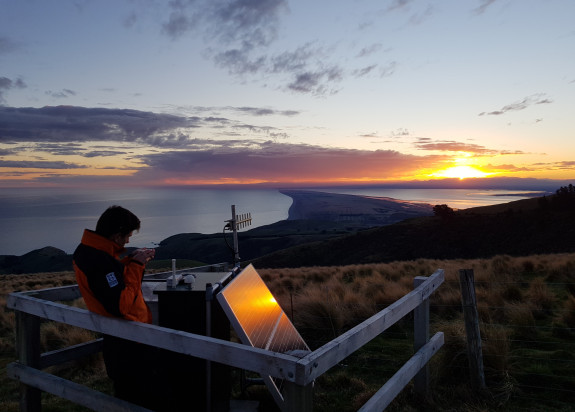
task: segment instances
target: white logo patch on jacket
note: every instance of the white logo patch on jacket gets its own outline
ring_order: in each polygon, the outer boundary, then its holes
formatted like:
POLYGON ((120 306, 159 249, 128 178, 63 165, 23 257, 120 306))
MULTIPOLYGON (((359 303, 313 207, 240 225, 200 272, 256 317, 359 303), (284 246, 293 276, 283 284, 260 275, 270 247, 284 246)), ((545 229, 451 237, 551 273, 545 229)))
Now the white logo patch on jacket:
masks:
POLYGON ((111 272, 106 275, 106 277, 107 281, 110 287, 113 287, 118 285, 119 283, 116 277, 114 272, 111 272))

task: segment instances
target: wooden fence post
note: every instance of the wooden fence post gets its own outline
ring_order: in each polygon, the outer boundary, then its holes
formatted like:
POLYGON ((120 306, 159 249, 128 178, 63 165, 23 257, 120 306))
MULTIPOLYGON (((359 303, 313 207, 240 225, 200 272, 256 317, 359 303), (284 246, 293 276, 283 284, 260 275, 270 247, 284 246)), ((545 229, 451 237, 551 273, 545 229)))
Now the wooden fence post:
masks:
POLYGON ((482 354, 482 349, 477 308, 474 281, 474 273, 472 269, 461 269, 459 271, 462 302, 467 340, 468 356, 472 385, 475 390, 482 390, 486 388, 485 381, 482 354))
MULTIPOLYGON (((424 299, 420 305, 414 309, 414 352, 416 352, 426 344, 429 342, 429 299, 424 299)), ((414 377, 414 392, 424 398, 427 398, 429 394, 429 367, 427 363, 414 377)), ((414 288, 416 288, 428 279, 427 277, 417 276, 419 277, 414 278, 414 288)))
MULTIPOLYGON (((19 362, 24 365, 34 368, 39 368, 41 351, 40 344, 40 318, 20 311, 16 311, 16 347, 18 351, 19 362)), ((20 412, 39 412, 41 409, 41 391, 31 386, 24 384, 20 384, 20 412)))
POLYGON ((281 409, 286 412, 312 412, 313 408, 313 384, 309 384, 305 386, 301 386, 291 382, 284 381, 283 388, 284 404, 281 409))

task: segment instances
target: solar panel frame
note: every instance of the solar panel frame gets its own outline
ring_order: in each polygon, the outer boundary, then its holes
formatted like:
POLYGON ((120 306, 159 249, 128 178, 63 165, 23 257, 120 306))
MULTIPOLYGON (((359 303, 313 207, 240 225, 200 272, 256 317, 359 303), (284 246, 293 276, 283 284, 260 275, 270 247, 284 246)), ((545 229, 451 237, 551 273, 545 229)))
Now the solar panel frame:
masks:
MULTIPOLYGON (((217 295, 217 299, 226 314, 242 343, 263 349, 281 353, 287 353, 294 350, 305 351, 310 351, 309 347, 295 328, 291 321, 277 302, 271 292, 254 267, 250 264, 228 283, 217 295)), ((282 393, 282 380, 266 376, 262 376, 265 382, 277 403, 281 406, 284 400, 282 393)))

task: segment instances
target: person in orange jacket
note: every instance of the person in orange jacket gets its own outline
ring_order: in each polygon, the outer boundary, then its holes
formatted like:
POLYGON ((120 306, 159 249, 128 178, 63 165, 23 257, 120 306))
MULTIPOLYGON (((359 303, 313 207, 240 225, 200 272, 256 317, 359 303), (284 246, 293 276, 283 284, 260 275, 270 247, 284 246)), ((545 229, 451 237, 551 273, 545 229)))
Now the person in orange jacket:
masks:
MULTIPOLYGON (((102 214, 97 223, 95 231, 85 230, 80 244, 73 253, 73 264, 79 288, 88 309, 93 312, 101 315, 121 318, 132 321, 152 323, 152 315, 144 299, 141 288, 145 264, 153 258, 155 253, 154 249, 139 249, 120 259, 125 252, 125 247, 134 231, 140 230, 140 220, 130 211, 120 206, 111 206, 102 214)), ((153 394, 156 371, 151 364, 155 357, 156 348, 108 335, 103 336, 103 354, 108 376, 114 381, 114 390, 117 397, 149 408, 154 406, 153 394)))

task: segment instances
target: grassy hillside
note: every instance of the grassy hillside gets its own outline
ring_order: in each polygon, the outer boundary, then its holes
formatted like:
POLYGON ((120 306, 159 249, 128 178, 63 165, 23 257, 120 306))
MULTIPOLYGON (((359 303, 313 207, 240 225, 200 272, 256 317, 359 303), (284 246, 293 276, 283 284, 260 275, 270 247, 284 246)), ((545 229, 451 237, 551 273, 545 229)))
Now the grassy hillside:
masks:
MULTIPOLYGON (((240 247, 240 255, 243 260, 248 260, 283 249, 311 242, 322 241, 345 234, 354 232, 356 227, 340 222, 308 220, 286 220, 245 231, 238 232, 238 240, 240 247)), ((223 234, 212 234, 208 235, 193 233, 175 235, 162 241, 156 249, 156 259, 162 259, 183 258, 200 260, 207 263, 215 263, 233 260, 233 251, 231 247, 233 240, 230 231, 223 234)))
MULTIPOLYGON (((536 411, 555 412, 572 410, 575 391, 575 253, 519 257, 499 256, 488 259, 418 260, 356 265, 266 269, 259 265, 258 271, 308 344, 315 349, 397 300, 413 289, 413 277, 428 276, 438 268, 445 269, 446 281, 431 298, 431 333, 445 332, 445 345, 431 361, 432 398, 426 400, 416 399, 410 384, 389 407, 389 411, 536 411), (462 317, 458 269, 474 269, 475 276, 486 379, 488 390, 481 395, 470 390, 469 372, 465 349, 465 330, 462 317)), ((413 353, 412 322, 408 317, 316 380, 314 391, 314 410, 318 412, 344 412, 357 410, 413 353)), ((0 411, 18 412, 17 384, 6 377, 5 365, 16 358, 14 343, 14 314, 3 309, 0 313, 0 411)), ((73 273, 68 272, 27 275, 4 275, 0 284, 0 306, 5 307, 6 297, 11 291, 37 289, 74 283, 73 273)), ((96 356, 86 360, 53 368, 52 372, 106 392, 111 391, 100 357, 96 356)), ((42 328, 42 345, 44 350, 51 350, 94 338, 90 332, 47 322, 42 328)), ((68 412, 84 410, 52 396, 44 396, 44 410, 68 412)), ((262 412, 273 411, 265 388, 251 386, 246 396, 262 400, 262 412)), ((233 396, 241 397, 237 390, 233 396)), ((75 305, 83 305, 80 299, 75 305)))
POLYGON ((566 203, 556 203, 552 197, 521 200, 505 204, 457 211, 441 216, 423 217, 405 220, 395 224, 367 230, 321 242, 307 244, 273 253, 253 260, 254 264, 263 267, 289 267, 322 265, 344 265, 360 263, 385 262, 423 258, 442 259, 469 258, 488 258, 500 254, 519 256, 547 253, 566 253, 575 250, 575 197, 566 203))
MULTIPOLYGON (((312 194, 305 192, 295 199, 304 204, 297 210, 309 217, 304 220, 284 220, 273 224, 239 232, 240 257, 244 261, 251 261, 264 267, 289 267, 323 265, 338 265, 424 258, 444 259, 490 257, 500 253, 518 256, 543 253, 560 253, 572 251, 575 247, 575 198, 568 198, 566 202, 559 202, 557 196, 528 199, 498 205, 454 211, 450 213, 412 218, 392 224, 365 229, 364 225, 372 220, 368 215, 379 221, 396 221, 406 217, 399 212, 404 202, 377 200, 348 195, 312 194), (325 208, 326 202, 333 202, 324 214, 331 220, 311 220, 313 208, 325 208), (362 215, 359 220, 345 220, 352 214, 362 215), (354 198, 357 199, 357 210, 353 208, 354 198), (385 214, 377 206, 392 204, 383 208, 385 214), (335 212, 344 211, 344 215, 335 212)), ((156 259, 161 266, 163 260, 192 260, 209 264, 233 260, 231 232, 212 234, 185 233, 172 236, 162 241, 156 249, 156 259)), ((71 270, 71 256, 55 248, 48 247, 20 256, 0 256, 0 274, 12 274, 71 270)), ((412 215, 422 214, 423 206, 413 206, 412 215)))

